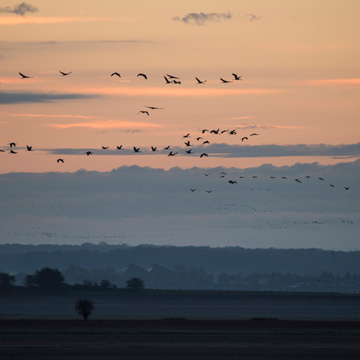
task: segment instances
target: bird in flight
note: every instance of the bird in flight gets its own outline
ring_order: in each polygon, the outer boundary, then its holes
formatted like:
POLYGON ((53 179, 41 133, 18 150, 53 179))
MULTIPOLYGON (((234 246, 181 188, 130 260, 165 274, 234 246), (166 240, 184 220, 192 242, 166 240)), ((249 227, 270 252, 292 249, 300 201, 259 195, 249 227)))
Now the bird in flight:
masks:
POLYGON ((217 134, 219 134, 220 129, 216 129, 218 130, 211 130, 210 133, 217 134))
POLYGON ((32 78, 32 77, 25 75, 20 72, 19 73, 20 77, 21 75, 21 79, 27 79, 32 78))
POLYGON ((192 149, 188 149, 190 150, 186 150, 184 151, 188 154, 191 154, 192 153, 192 149))
POLYGON ((203 129, 202 132, 203 135, 204 133, 210 130, 207 129, 203 129))
POLYGON ((62 76, 67 76, 71 74, 72 72, 73 71, 68 72, 68 73, 60 71, 58 72, 60 72, 62 76))
POLYGON ((237 184, 237 181, 235 180, 229 180, 228 183, 233 184, 237 184))
POLYGON ((175 84, 181 84, 181 81, 175 80, 174 79, 172 83, 175 84))
POLYGON ((205 176, 209 176, 209 174, 205 173, 204 174, 205 176))
POLYGON ((157 147, 155 147, 151 146, 151 150, 154 152, 157 151, 157 147))
POLYGON ((195 77, 195 79, 196 79, 198 84, 205 84, 207 80, 201 81, 199 78, 195 77))
POLYGON ((166 82, 166 84, 170 84, 173 82, 169 81, 169 80, 165 75, 164 78, 166 82))
POLYGON ((86 151, 86 155, 88 156, 92 154, 94 154, 90 151, 86 151))
POLYGON ((237 135, 236 130, 231 130, 230 132, 229 130, 229 135, 236 135, 236 133, 237 135))
POLYGON ((178 153, 177 152, 173 153, 171 150, 169 154, 167 155, 169 156, 174 156, 178 153))
POLYGON ((13 142, 9 143, 9 144, 11 148, 16 146, 17 144, 14 142, 13 142))
POLYGON ((17 152, 11 149, 10 152, 12 154, 17 154, 17 152))
POLYGON ((214 190, 206 190, 207 193, 210 193, 214 190))
POLYGON ((190 133, 189 133, 185 135, 183 135, 183 138, 188 138, 190 135, 190 133))
POLYGON ((170 145, 165 147, 164 146, 164 150, 166 150, 170 149, 170 145))
POLYGON ((344 190, 349 190, 349 187, 345 187, 347 186, 343 187, 346 189, 344 190))
POLYGON ((117 72, 115 72, 111 74, 111 77, 115 75, 119 77, 120 79, 121 75, 117 72))
POLYGON ((161 107, 149 106, 145 106, 145 107, 150 109, 153 110, 159 110, 164 109, 162 107, 160 108, 161 107))
POLYGON ((137 113, 140 114, 140 113, 147 114, 149 117, 149 112, 145 110, 141 110, 137 113))
POLYGON ((135 153, 140 152, 140 148, 136 148, 135 145, 133 148, 135 153))
POLYGON ((324 178, 320 177, 319 176, 319 180, 324 181, 324 178))
POLYGON ((137 74, 137 77, 141 76, 142 77, 146 80, 148 79, 146 74, 142 73, 138 73, 140 74, 137 74))
POLYGON ((236 75, 238 74, 232 73, 233 77, 234 75, 234 80, 242 80, 241 76, 236 75))
POLYGON ((184 145, 188 146, 192 146, 190 143, 190 141, 188 141, 184 143, 186 144, 184 145))
POLYGON ((193 192, 197 190, 195 189, 190 188, 191 192, 193 192))
POLYGON ((166 74, 168 78, 173 79, 179 79, 179 77, 168 74, 166 74))
POLYGON ((331 184, 330 183, 330 187, 335 187, 335 185, 331 184))
POLYGON ((121 150, 123 145, 119 145, 121 146, 117 146, 117 150, 121 150))
POLYGON ((206 153, 202 153, 200 156, 200 158, 204 157, 204 156, 208 157, 208 154, 206 153))
POLYGON ((31 146, 26 145, 27 151, 35 151, 31 148, 33 147, 31 146))
POLYGON ((252 133, 252 134, 249 135, 251 136, 255 136, 260 134, 255 133, 252 133))
POLYGON ((242 141, 247 140, 248 140, 248 137, 244 137, 243 136, 242 141))
POLYGON ((203 144, 207 144, 211 143, 207 140, 203 142, 203 144))
POLYGON ((221 82, 224 83, 232 83, 232 81, 223 79, 224 78, 220 78, 221 82))
POLYGON ((102 150, 103 148, 104 150, 109 149, 109 146, 102 146, 102 150))
POLYGON ((197 137, 196 140, 199 141, 199 140, 204 138, 200 137, 197 137))
POLYGON ((59 162, 64 163, 64 160, 61 158, 60 158, 56 160, 57 163, 61 163, 59 162))
POLYGON ((301 183, 302 183, 302 181, 298 179, 295 179, 296 182, 301 183))

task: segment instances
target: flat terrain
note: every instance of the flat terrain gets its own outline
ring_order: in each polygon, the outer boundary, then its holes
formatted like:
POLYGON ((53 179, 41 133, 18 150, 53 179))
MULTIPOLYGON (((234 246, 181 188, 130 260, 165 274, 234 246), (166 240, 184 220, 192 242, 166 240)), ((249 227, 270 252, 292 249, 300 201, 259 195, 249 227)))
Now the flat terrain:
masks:
POLYGON ((78 291, 72 290, 56 294, 26 291, 27 289, 0 294, 0 315, 38 316, 43 317, 49 315, 53 317, 66 316, 76 316, 74 306, 76 299, 82 297, 92 300, 95 306, 94 316, 104 318, 122 318, 146 317, 159 318, 170 317, 247 319, 255 317, 289 319, 312 320, 360 320, 360 295, 333 294, 255 293, 208 291, 186 291, 148 290, 140 293, 134 294, 117 289, 106 291, 78 291))
POLYGON ((175 319, 141 320, 77 320, 1 319, 0 324, 0 352, 2 360, 75 359, 158 359, 304 359, 360 359, 360 321, 298 321, 267 319, 235 320, 197 320, 175 319))

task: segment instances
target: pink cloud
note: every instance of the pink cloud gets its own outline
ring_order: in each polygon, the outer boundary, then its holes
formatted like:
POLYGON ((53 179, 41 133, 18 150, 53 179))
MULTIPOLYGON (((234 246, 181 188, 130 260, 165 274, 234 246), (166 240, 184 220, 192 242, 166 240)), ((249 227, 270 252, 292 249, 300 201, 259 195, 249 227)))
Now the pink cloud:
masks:
POLYGON ((320 79, 310 80, 305 82, 306 85, 315 86, 326 86, 331 85, 329 86, 353 85, 360 85, 360 78, 351 78, 347 79, 320 79))
POLYGON ((179 85, 164 85, 164 87, 139 87, 117 88, 101 87, 90 89, 86 88, 72 89, 74 91, 79 91, 85 93, 89 93, 109 95, 139 96, 185 97, 192 97, 196 96, 203 97, 213 97, 235 95, 257 95, 276 94, 286 92, 282 89, 276 89, 254 88, 249 89, 229 88, 197 88, 197 89, 181 87, 175 87, 179 85))
POLYGON ((110 120, 105 121, 101 121, 89 122, 80 123, 60 124, 50 124, 50 126, 60 129, 75 128, 80 128, 103 129, 112 129, 116 128, 121 129, 130 129, 161 128, 162 126, 158 124, 154 124, 141 122, 132 122, 126 121, 110 120))
POLYGON ((56 118, 77 118, 86 119, 90 119, 94 118, 93 116, 75 115, 67 115, 41 114, 10 114, 10 116, 17 117, 37 117, 56 118))
POLYGON ((39 17, 35 16, 21 17, 17 17, 8 16, 4 17, 0 17, 0 26, 26 24, 55 24, 59 23, 82 22, 94 22, 111 21, 115 21, 114 19, 104 18, 98 18, 92 17, 88 18, 76 17, 39 17))

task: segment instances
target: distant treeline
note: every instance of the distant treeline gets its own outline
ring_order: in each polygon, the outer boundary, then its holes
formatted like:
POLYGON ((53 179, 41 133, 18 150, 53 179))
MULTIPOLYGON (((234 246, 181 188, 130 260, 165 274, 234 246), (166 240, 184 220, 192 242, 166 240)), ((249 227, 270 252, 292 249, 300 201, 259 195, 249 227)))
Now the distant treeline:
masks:
POLYGON ((124 270, 127 266, 134 264, 146 270, 157 264, 175 272, 176 265, 182 265, 189 269, 193 268, 202 269, 207 273, 216 277, 222 273, 233 275, 241 273, 243 277, 255 273, 272 273, 308 275, 318 276, 323 271, 343 276, 347 273, 360 274, 360 251, 347 252, 343 251, 329 251, 318 249, 247 249, 239 247, 221 247, 217 248, 188 246, 183 247, 142 245, 137 246, 98 244, 85 243, 81 245, 30 245, 10 244, 0 245, 0 272, 19 273, 31 273, 42 267, 53 267, 64 271, 72 265, 76 265, 84 269, 99 269, 112 268, 116 271, 124 270))

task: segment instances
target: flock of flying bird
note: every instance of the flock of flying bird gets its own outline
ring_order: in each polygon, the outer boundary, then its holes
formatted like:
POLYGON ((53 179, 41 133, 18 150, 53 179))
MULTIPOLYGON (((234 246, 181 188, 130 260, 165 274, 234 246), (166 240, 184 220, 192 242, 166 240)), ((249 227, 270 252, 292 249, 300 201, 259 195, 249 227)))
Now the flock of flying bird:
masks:
MULTIPOLYGON (((221 135, 226 133, 229 135, 237 135, 236 129, 219 129, 202 129, 200 135, 195 137, 196 139, 196 145, 204 146, 210 144, 210 140, 202 138, 207 133, 215 135, 221 135)), ((185 146, 185 154, 194 154, 192 146, 195 146, 190 140, 191 135, 188 133, 182 136, 185 146)), ((163 76, 166 84, 176 84, 180 85, 181 81, 179 77, 169 74, 163 76)), ((172 150, 170 145, 169 145, 159 150, 157 146, 151 146, 151 152, 156 152, 160 150, 170 150, 167 156, 174 156, 179 153, 172 150)), ((137 114, 144 114, 150 117, 150 110, 162 110, 162 107, 150 106, 145 106, 146 110, 140 110, 137 114)), ((233 79, 231 80, 227 80, 221 77, 220 80, 222 84, 231 83, 234 81, 243 81, 242 77, 237 75, 236 73, 232 73, 233 79)), ((12 154, 17 154, 16 147, 17 145, 14 141, 9 143, 10 148, 9 153, 12 154)), ((250 137, 260 135, 257 133, 252 133, 247 136, 241 136, 241 142, 247 141, 250 137)), ((34 77, 19 72, 21 79, 29 79, 34 77)), ((148 80, 147 74, 138 72, 137 77, 143 78, 144 80, 148 80)), ((201 80, 197 77, 195 77, 197 84, 205 84, 208 80, 201 80)), ((141 153, 140 147, 133 146, 133 153, 141 153)), ((59 71, 61 76, 69 76, 73 71, 67 72, 59 71)), ((114 72, 109 76, 121 78, 121 74, 118 72, 114 72)), ((238 184, 236 179, 229 179, 228 183, 232 185, 238 184)), ((209 156, 209 153, 205 152, 200 152, 200 158, 209 156)), ((33 146, 26 145, 26 151, 34 151, 33 146)), ((55 161, 58 163, 64 163, 64 158, 59 158, 55 161)), ((88 156, 93 154, 93 151, 88 150, 84 153, 88 156)), ((124 150, 123 145, 116 146, 116 150, 124 150)), ((109 146, 102 146, 100 150, 106 150, 110 148, 109 146)), ((226 172, 220 173, 220 178, 226 177, 226 172)), ((298 183, 302 183, 302 180, 297 178, 293 179, 298 183)), ((192 192, 196 191, 196 188, 190 188, 191 193, 192 192)), ((324 178, 318 177, 319 181, 324 181, 324 178)), ((349 186, 344 186, 345 190, 349 190, 349 186)), ((214 190, 206 190, 207 193, 211 193, 214 190)), ((282 179, 286 180, 288 178, 282 175, 282 179)), ((330 184, 329 186, 334 188, 335 184, 330 184)), ((0 148, 0 152, 4 152, 6 151, 0 148)), ((270 176, 271 180, 275 178, 274 176, 270 176)), ((255 180, 258 176, 252 176, 255 180)), ((210 174, 204 173, 205 177, 210 174)), ((243 176, 239 176, 240 179, 245 177, 243 176)), ((309 175, 305 178, 310 179, 309 175)))

